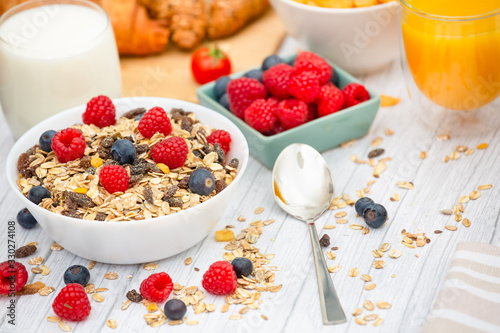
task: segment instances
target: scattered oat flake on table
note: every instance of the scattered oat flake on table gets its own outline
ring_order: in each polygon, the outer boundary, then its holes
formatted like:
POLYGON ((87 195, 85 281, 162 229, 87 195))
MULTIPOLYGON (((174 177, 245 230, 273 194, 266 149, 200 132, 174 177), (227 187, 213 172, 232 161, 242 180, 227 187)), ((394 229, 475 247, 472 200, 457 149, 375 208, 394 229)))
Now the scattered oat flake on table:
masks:
POLYGON ((488 143, 482 143, 478 145, 477 148, 478 149, 480 150, 485 149, 488 147, 488 143))
POLYGON ((197 325, 199 322, 196 320, 188 320, 187 322, 186 320, 186 325, 193 326, 197 325))
POLYGON ((444 209, 439 211, 444 215, 452 215, 453 213, 454 212, 450 209, 444 209))
POLYGON ((357 316, 361 314, 362 313, 362 309, 361 308, 357 308, 353 310, 352 315, 356 317, 357 316))
POLYGON ((326 225, 322 228, 329 230, 327 229, 333 229, 337 226, 333 225, 326 225))
POLYGON ((486 184, 478 186, 478 190, 487 190, 492 188, 493 186, 490 184, 486 184))
POLYGON ((42 296, 47 296, 55 290, 55 288, 54 287, 46 286, 38 290, 38 293, 42 296))
POLYGON ((241 215, 239 216, 238 216, 237 220, 241 222, 247 221, 246 220, 246 218, 241 215))
POLYGON ((105 274, 105 278, 109 280, 114 280, 118 278, 118 274, 115 272, 108 272, 105 274))
POLYGON ((32 268, 31 269, 32 273, 37 274, 43 273, 41 272, 43 271, 41 267, 34 267, 32 268))
POLYGON ((392 136, 394 133, 394 131, 388 128, 386 129, 385 129, 384 133, 389 136, 392 136))
POLYGON ((353 145, 357 140, 353 139, 354 140, 351 140, 344 142, 341 144, 341 148, 347 148, 353 145))
POLYGON ((60 251, 64 248, 62 246, 55 242, 51 245, 50 249, 53 251, 60 251))
POLYGON ((357 317, 355 320, 355 322, 359 325, 366 325, 366 321, 362 318, 361 317, 357 317))
POLYGON ((51 269, 44 265, 42 265, 41 268, 42 270, 41 275, 46 276, 50 273, 51 269))
POLYGON ((379 136, 377 137, 375 137, 372 141, 371 146, 374 147, 378 146, 383 143, 383 138, 379 136))
POLYGON ((34 241, 35 242, 30 242, 25 245, 28 246, 32 246, 30 245, 37 246, 38 246, 38 242, 34 241))
POLYGON ((380 318, 378 318, 374 321, 373 326, 379 326, 383 323, 383 319, 379 317, 380 318))
POLYGON ((190 265, 193 261, 192 257, 189 257, 185 259, 184 264, 186 265, 190 265))
POLYGON ((113 319, 109 319, 106 323, 106 325, 112 329, 115 329, 117 327, 117 323, 116 320, 113 319))
POLYGON ((155 270, 160 267, 159 266, 157 263, 146 263, 145 265, 144 263, 143 269, 146 270, 150 271, 153 270, 155 270))
POLYGON ((328 271, 331 273, 335 273, 339 271, 341 269, 341 265, 336 265, 332 267, 328 267, 328 271))
POLYGON ((44 258, 39 256, 37 257, 36 257, 29 259, 28 263, 31 265, 39 265, 43 263, 44 259, 44 258))
POLYGON ((239 320, 243 318, 243 316, 239 315, 232 315, 228 318, 231 320, 239 320))
POLYGON ((411 182, 401 181, 397 181, 396 184, 401 188, 410 190, 414 189, 414 184, 411 182))
POLYGON ((372 265, 373 267, 377 269, 381 269, 385 267, 385 262, 382 260, 374 260, 373 264, 372 265))
POLYGON ((455 226, 450 226, 449 225, 445 226, 446 229, 452 231, 456 231, 458 228, 455 226))
POLYGON ((38 293, 38 291, 44 287, 45 287, 45 284, 39 281, 33 282, 35 283, 25 285, 23 288, 15 293, 16 296, 31 295, 38 293))
POLYGON ((466 227, 468 227, 466 228, 470 227, 471 223, 469 219, 465 218, 462 220, 462 224, 466 227))
POLYGON ((437 134, 437 139, 440 141, 446 141, 450 139, 450 135, 448 134, 439 134, 438 136, 437 134))
POLYGON ((368 291, 371 290, 375 289, 376 285, 375 283, 372 283, 365 285, 364 289, 368 291))
POLYGON ((262 314, 261 313, 261 318, 267 321, 268 319, 268 317, 266 315, 262 314))
POLYGON ((254 214, 259 214, 263 212, 264 210, 264 208, 263 207, 259 207, 254 210, 254 214))
POLYGON ((380 161, 381 162, 378 162, 374 169, 373 176, 376 178, 378 178, 380 174, 384 172, 386 169, 386 164, 384 162, 380 161))
POLYGON ((104 301, 104 297, 100 294, 98 293, 94 293, 93 295, 92 293, 92 297, 94 301, 99 302, 99 303, 104 301))
POLYGON ((363 304, 363 306, 366 310, 370 311, 374 310, 375 307, 372 301, 369 300, 365 300, 363 304))
POLYGON ((89 263, 87 267, 90 271, 91 270, 95 267, 96 263, 96 261, 93 261, 89 262, 89 263))
POLYGON ((368 282, 372 281, 372 279, 370 275, 366 274, 362 274, 361 277, 362 280, 366 282, 368 282))
POLYGON ((481 196, 481 192, 477 191, 474 191, 469 194, 469 198, 472 200, 476 200, 477 199, 481 196))
POLYGON ((358 275, 359 271, 360 270, 356 267, 355 267, 351 269, 350 269, 348 274, 349 274, 350 277, 356 277, 358 275))
POLYGON ((400 201, 400 195, 396 193, 389 199, 394 202, 395 201, 400 201))
POLYGON ((132 301, 128 299, 124 301, 121 306, 121 310, 123 311, 127 309, 132 303, 132 301))
POLYGON ((48 316, 47 319, 50 322, 54 322, 52 323, 59 322, 61 321, 61 318, 58 316, 48 316))
POLYGON ((396 105, 400 102, 400 98, 390 96, 381 94, 380 96, 381 102, 380 106, 383 107, 388 107, 396 105))
POLYGON ((395 259, 399 258, 402 254, 402 251, 398 249, 393 249, 390 253, 389 255, 390 257, 395 259))
POLYGON ((68 325, 65 321, 59 321, 59 327, 62 331, 67 332, 68 332, 72 331, 72 327, 68 325))

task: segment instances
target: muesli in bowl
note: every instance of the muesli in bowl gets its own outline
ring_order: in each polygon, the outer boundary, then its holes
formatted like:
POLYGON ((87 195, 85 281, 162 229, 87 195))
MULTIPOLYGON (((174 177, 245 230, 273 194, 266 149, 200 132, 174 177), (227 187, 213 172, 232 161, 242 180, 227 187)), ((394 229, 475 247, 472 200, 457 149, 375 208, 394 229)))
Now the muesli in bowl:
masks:
POLYGON ((111 103, 108 99, 94 100, 96 116, 87 110, 88 106, 80 106, 58 114, 35 126, 16 142, 7 159, 7 172, 9 183, 39 223, 52 238, 71 252, 89 259, 111 263, 139 263, 168 257, 189 248, 205 237, 222 216, 246 167, 248 159, 248 147, 243 135, 230 120, 202 106, 172 99, 144 97, 140 98, 125 98, 113 100, 118 117, 110 117, 100 109, 111 103), (93 119, 94 123, 85 124, 87 117, 93 119))
POLYGON ((36 145, 20 155, 17 166, 21 177, 17 182, 20 189, 31 201, 52 212, 71 217, 88 220, 111 221, 141 220, 171 214, 198 205, 219 193, 236 178, 239 161, 236 157, 227 162, 225 156, 230 150, 231 135, 222 129, 215 129, 201 123, 192 112, 173 107, 168 114, 161 106, 149 109, 139 108, 124 113, 119 119, 115 118, 115 108, 110 99, 100 95, 89 102, 82 120, 87 124, 76 124, 58 132, 51 130, 44 132, 36 145))

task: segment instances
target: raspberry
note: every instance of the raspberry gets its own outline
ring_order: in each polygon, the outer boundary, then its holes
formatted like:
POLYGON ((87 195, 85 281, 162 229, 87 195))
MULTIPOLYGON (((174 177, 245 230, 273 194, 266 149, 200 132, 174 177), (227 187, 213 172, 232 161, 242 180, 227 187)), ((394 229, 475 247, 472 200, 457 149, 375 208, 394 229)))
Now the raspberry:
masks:
POLYGON ((344 108, 356 105, 371 98, 367 90, 362 85, 355 83, 350 83, 341 90, 344 96, 344 108))
POLYGON ((171 279, 169 275, 164 272, 161 272, 150 275, 147 279, 143 280, 140 286, 140 292, 143 297, 150 301, 159 303, 165 301, 169 296, 173 289, 173 284, 171 279))
POLYGON ((86 110, 82 116, 83 122, 86 124, 93 124, 101 128, 112 125, 116 124, 116 112, 115 107, 112 102, 110 98, 106 96, 101 95, 91 99, 87 104, 86 110))
POLYGON ((271 131, 277 119, 275 113, 277 103, 273 100, 258 99, 251 104, 245 111, 244 116, 245 121, 253 128, 261 133, 265 133, 271 131))
POLYGON ((28 279, 28 274, 24 265, 18 262, 8 261, 0 263, 0 295, 5 295, 16 292, 20 290, 25 286, 28 279), (11 286, 15 287, 11 290, 11 286))
POLYGON ((218 143, 226 155, 229 152, 230 148, 231 138, 230 133, 224 130, 215 130, 206 138, 208 143, 213 144, 218 143))
POLYGON ((333 71, 332 67, 322 58, 315 54, 311 52, 306 51, 300 53, 297 57, 294 65, 297 75, 305 71, 310 71, 315 72, 318 77, 321 86, 330 81, 333 71))
POLYGON ((70 283, 61 290, 54 300, 52 307, 56 315, 57 315, 62 319, 72 321, 82 321, 90 314, 91 306, 87 295, 83 286, 76 283, 70 283))
POLYGON ((156 163, 162 163, 167 165, 171 169, 175 169, 183 166, 186 160, 189 150, 187 145, 185 141, 182 137, 170 137, 154 145, 151 151, 151 155, 153 159, 156 163))
POLYGON ((59 162, 64 163, 83 157, 85 151, 86 145, 85 138, 81 131, 71 128, 67 128, 55 134, 52 140, 51 146, 59 162))
POLYGON ((267 90, 275 97, 282 99, 287 99, 290 95, 288 91, 288 85, 290 78, 294 71, 292 67, 287 64, 281 63, 283 64, 276 65, 272 67, 263 74, 263 82, 267 90))
POLYGON ((260 99, 265 99, 267 96, 267 92, 264 86, 258 80, 243 77, 230 81, 227 87, 227 92, 229 99, 230 110, 238 117, 243 119, 245 111, 255 100, 260 99))
POLYGON ((230 262, 226 261, 217 261, 210 266, 203 276, 202 283, 203 288, 208 292, 215 295, 226 295, 230 294, 236 290, 237 284, 237 277, 233 267, 230 262))
POLYGON ((307 104, 302 101, 294 99, 283 100, 283 101, 279 103, 276 109, 276 114, 284 128, 289 129, 300 125, 305 123, 307 119, 308 113, 308 108, 307 104))
POLYGON ((99 174, 99 179, 102 186, 110 193, 120 192, 124 192, 128 189, 129 181, 129 176, 127 170, 123 167, 119 165, 105 165, 101 170, 99 174))
POLYGON ((294 73, 292 76, 288 86, 288 89, 291 95, 298 99, 303 101, 306 103, 311 103, 316 100, 320 90, 320 87, 318 77, 314 72, 306 71, 301 73, 294 73))
POLYGON ((159 107, 153 107, 143 115, 139 122, 138 127, 139 132, 146 138, 151 138, 155 133, 159 132, 166 136, 170 134, 172 130, 172 126, 167 114, 163 108, 159 107))
POLYGON ((341 110, 344 104, 344 96, 342 92, 336 87, 332 84, 322 86, 318 99, 318 116, 321 117, 328 115, 341 110))

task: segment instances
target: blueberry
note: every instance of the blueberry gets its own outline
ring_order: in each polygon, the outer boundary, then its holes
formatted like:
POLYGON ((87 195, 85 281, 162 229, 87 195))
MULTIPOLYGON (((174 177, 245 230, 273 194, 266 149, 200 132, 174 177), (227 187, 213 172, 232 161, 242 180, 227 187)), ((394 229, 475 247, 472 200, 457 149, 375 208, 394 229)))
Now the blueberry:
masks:
POLYGON ((262 70, 265 71, 274 66, 285 62, 282 58, 276 55, 272 55, 265 58, 262 65, 262 70))
POLYGON ((183 318, 187 310, 187 308, 184 302, 179 299, 172 299, 167 302, 166 303, 164 307, 164 312, 167 317, 168 318, 172 320, 179 320, 183 318))
POLYGON ((253 265, 251 261, 246 258, 238 257, 234 259, 233 259, 231 263, 235 271, 238 278, 242 277, 243 276, 248 276, 252 273, 253 269, 253 265))
POLYGON ((17 215, 17 221, 20 226, 26 229, 31 229, 35 227, 37 223, 36 219, 34 218, 27 208, 24 208, 19 211, 17 215))
POLYGON ((214 87, 214 92, 216 99, 220 99, 226 92, 227 86, 231 79, 229 76, 223 76, 216 80, 214 87))
POLYGON ((385 207, 379 204, 373 204, 369 206, 364 210, 363 214, 363 218, 367 225, 368 225, 374 228, 378 228, 384 224, 387 220, 388 216, 385 207))
POLYGON ((208 195, 214 190, 215 186, 215 180, 213 174, 209 171, 205 169, 197 169, 189 176, 189 187, 192 192, 201 195, 208 195))
POLYGON ((90 279, 90 274, 89 270, 85 267, 80 265, 73 265, 66 270, 64 274, 64 282, 67 284, 73 283, 77 283, 85 287, 88 283, 90 279))
POLYGON ((229 103, 228 95, 227 93, 225 94, 220 98, 219 103, 224 107, 229 110, 230 110, 229 103))
POLYGON ((137 157, 136 149, 132 142, 128 140, 124 139, 119 139, 114 142, 111 149, 111 153, 112 159, 121 164, 132 164, 137 157))
POLYGON ((140 113, 142 114, 138 114, 134 119, 136 121, 140 121, 144 115, 146 113, 140 113))
POLYGON ((52 139, 57 132, 53 130, 48 130, 41 135, 39 139, 39 144, 41 149, 46 152, 50 152, 52 151, 51 142, 52 144, 52 139))
POLYGON ((366 197, 362 197, 357 200, 355 204, 355 209, 357 213, 359 216, 363 216, 363 213, 366 208, 370 205, 374 204, 374 201, 370 198, 366 197))
POLYGON ((253 69, 244 74, 244 77, 255 79, 262 83, 263 81, 263 71, 260 69, 253 69))
POLYGON ((339 87, 339 78, 337 73, 333 67, 332 68, 332 75, 330 81, 337 87, 339 87))
POLYGON ((33 186, 28 193, 28 199, 34 203, 38 205, 40 203, 41 203, 44 198, 50 198, 51 196, 50 192, 44 187, 42 186, 33 186))

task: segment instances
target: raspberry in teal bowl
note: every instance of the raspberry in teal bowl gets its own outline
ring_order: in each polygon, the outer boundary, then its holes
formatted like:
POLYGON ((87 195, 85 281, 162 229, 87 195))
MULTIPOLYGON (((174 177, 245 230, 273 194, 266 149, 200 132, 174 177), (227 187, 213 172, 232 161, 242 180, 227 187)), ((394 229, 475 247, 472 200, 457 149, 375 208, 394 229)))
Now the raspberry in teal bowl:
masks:
MULTIPOLYGON (((210 82, 198 88, 197 93, 200 104, 221 114, 233 121, 246 137, 251 155, 271 170, 279 154, 284 148, 293 143, 306 143, 321 152, 335 147, 344 142, 366 135, 375 117, 380 105, 380 96, 368 88, 370 99, 354 106, 349 107, 329 115, 313 120, 294 128, 269 136, 260 133, 219 103, 216 98, 214 92, 215 82, 210 82)), ((339 79, 338 87, 341 89, 350 83, 361 83, 361 82, 337 66, 329 62, 335 71, 339 79)), ((250 70, 231 75, 232 80, 241 77, 250 70)), ((287 63, 297 56, 294 55, 286 58, 287 63)))

